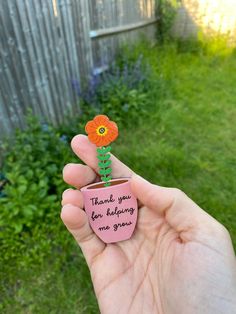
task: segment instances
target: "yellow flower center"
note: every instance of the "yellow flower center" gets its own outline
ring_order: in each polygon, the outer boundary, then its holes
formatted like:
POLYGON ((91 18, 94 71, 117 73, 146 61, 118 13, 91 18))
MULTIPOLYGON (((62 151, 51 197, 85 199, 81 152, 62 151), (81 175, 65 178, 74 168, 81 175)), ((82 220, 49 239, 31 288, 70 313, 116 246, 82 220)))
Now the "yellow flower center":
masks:
POLYGON ((96 130, 97 135, 101 136, 105 136, 106 135, 108 131, 107 127, 103 126, 105 125, 100 125, 102 126, 99 126, 96 130))

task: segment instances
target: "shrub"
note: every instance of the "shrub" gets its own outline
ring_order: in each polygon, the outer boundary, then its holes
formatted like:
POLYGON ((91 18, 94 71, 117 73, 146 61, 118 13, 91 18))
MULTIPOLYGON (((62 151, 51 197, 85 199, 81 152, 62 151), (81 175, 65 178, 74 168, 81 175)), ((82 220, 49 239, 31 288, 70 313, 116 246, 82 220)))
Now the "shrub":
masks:
POLYGON ((28 119, 28 126, 27 130, 22 132, 18 130, 13 145, 13 149, 10 149, 9 145, 4 149, 7 151, 4 164, 5 174, 7 178, 8 182, 5 186, 5 196, 0 199, 2 209, 0 219, 0 225, 2 229, 6 223, 17 233, 21 232, 24 229, 31 228, 32 224, 44 218, 53 203, 57 200, 59 192, 62 188, 61 171, 63 164, 70 158, 68 147, 52 127, 46 124, 40 125, 39 121, 31 115, 28 119))
POLYGON ((172 41, 171 30, 177 11, 177 10, 180 5, 180 1, 176 0, 159 0, 157 6, 157 16, 159 17, 157 33, 157 38, 160 43, 163 43, 172 41))
POLYGON ((46 254, 52 249, 51 244, 54 238, 53 233, 58 231, 62 226, 59 218, 60 198, 60 194, 65 186, 63 183, 61 173, 63 165, 69 161, 73 160, 73 156, 68 148, 67 139, 58 132, 52 127, 46 124, 41 124, 34 116, 28 115, 28 128, 24 131, 17 130, 14 142, 4 146, 5 156, 3 170, 8 183, 5 184, 0 203, 1 208, 0 215, 0 229, 1 251, 5 250, 0 259, 5 264, 13 258, 15 265, 18 259, 21 265, 27 262, 27 259, 34 259, 38 262, 46 254), (29 242, 32 236, 34 241, 29 242))
POLYGON ((84 113, 89 116, 97 114, 101 112, 108 115, 112 118, 113 117, 119 123, 125 122, 128 114, 130 119, 134 118, 136 119, 142 114, 146 113, 146 96, 149 84, 149 75, 150 69, 143 61, 142 54, 134 60, 132 60, 125 58, 121 55, 116 63, 113 63, 108 70, 100 74, 92 74, 88 84, 84 90, 81 90, 77 81, 75 79, 72 83, 73 87, 80 98, 83 112, 84 113))

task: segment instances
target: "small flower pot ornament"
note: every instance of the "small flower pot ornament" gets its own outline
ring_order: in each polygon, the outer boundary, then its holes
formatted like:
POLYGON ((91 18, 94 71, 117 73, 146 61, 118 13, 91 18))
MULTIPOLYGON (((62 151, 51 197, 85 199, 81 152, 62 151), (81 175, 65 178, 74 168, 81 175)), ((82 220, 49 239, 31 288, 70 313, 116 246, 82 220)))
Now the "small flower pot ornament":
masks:
POLYGON ((83 195, 85 210, 88 216, 91 228, 102 241, 106 243, 113 243, 129 239, 133 234, 137 220, 137 201, 131 190, 129 178, 112 179, 112 162, 110 159, 111 155, 110 154, 111 148, 110 143, 114 141, 118 136, 118 129, 117 124, 104 115, 98 115, 93 120, 88 122, 85 127, 86 132, 90 141, 97 146, 97 154, 99 170, 99 174, 101 175, 101 182, 94 183, 82 188, 81 191, 83 195))

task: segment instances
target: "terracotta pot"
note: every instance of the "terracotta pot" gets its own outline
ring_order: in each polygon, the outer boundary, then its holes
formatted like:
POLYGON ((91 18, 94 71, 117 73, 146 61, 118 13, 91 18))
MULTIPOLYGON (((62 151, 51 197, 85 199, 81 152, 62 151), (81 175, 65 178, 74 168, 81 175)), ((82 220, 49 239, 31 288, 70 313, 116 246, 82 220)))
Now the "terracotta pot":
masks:
POLYGON ((106 243, 112 243, 129 239, 134 231, 137 220, 137 201, 132 192, 130 186, 130 178, 124 178, 120 179, 114 179, 110 181, 111 185, 105 188, 103 182, 95 183, 82 188, 81 191, 84 198, 84 204, 85 210, 88 216, 91 227, 99 238, 106 243))

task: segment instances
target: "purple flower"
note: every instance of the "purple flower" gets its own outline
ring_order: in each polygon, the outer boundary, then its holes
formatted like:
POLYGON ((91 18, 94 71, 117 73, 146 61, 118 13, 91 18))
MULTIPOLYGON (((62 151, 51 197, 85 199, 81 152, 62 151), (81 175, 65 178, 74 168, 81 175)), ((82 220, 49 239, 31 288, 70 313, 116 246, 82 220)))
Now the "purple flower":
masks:
POLYGON ((145 83, 148 82, 147 78, 149 73, 148 68, 143 61, 143 55, 139 55, 135 62, 131 62, 131 61, 124 58, 120 60, 120 65, 114 62, 110 64, 110 68, 106 65, 102 64, 103 71, 93 71, 90 76, 89 83, 88 81, 87 87, 81 90, 78 80, 73 79, 71 82, 73 88, 77 94, 86 104, 90 105, 99 110, 101 104, 105 103, 111 97, 117 94, 119 98, 121 94, 133 89, 145 88, 145 83))
POLYGON ((60 141, 64 142, 65 143, 69 142, 68 141, 68 136, 67 136, 63 134, 64 135, 60 136, 60 141))

